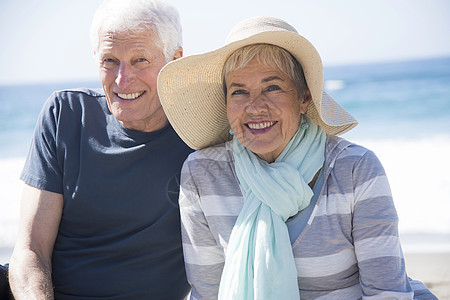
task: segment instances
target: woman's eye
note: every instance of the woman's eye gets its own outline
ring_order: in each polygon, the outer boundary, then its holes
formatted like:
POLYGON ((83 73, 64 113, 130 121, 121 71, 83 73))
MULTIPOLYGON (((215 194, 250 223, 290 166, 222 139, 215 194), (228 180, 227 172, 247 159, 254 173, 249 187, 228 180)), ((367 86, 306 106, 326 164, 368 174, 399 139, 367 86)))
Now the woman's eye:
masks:
POLYGON ((273 85, 269 86, 264 90, 269 92, 272 91, 277 91, 282 89, 277 85, 273 85))
POLYGON ((238 95, 242 95, 248 93, 244 90, 236 90, 232 92, 231 95, 235 96, 238 95))

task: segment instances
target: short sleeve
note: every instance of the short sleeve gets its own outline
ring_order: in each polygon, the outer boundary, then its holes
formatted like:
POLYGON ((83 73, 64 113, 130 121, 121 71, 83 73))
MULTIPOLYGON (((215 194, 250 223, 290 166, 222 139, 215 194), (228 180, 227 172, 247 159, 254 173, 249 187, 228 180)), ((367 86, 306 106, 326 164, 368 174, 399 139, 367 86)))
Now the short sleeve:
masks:
POLYGON ((62 194, 63 193, 62 182, 62 168, 58 160, 57 145, 57 139, 58 125, 60 117, 61 106, 58 100, 56 91, 47 100, 42 109, 37 122, 24 168, 20 176, 21 180, 30 185, 40 189, 62 194))

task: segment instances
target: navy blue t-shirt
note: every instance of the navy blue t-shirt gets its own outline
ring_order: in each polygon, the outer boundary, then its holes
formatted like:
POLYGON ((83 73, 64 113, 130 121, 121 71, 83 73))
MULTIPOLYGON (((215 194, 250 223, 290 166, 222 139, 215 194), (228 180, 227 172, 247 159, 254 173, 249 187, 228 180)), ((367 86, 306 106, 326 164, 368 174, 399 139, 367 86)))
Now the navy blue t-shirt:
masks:
POLYGON ((82 89, 56 92, 48 99, 40 115, 31 147, 21 178, 26 183, 37 188, 63 194, 64 200, 63 213, 52 257, 52 275, 56 299, 181 299, 188 293, 189 289, 185 274, 182 252, 178 203, 178 189, 180 169, 186 157, 191 151, 176 134, 170 125, 156 132, 148 133, 125 129, 110 112, 104 94, 98 91, 82 89))

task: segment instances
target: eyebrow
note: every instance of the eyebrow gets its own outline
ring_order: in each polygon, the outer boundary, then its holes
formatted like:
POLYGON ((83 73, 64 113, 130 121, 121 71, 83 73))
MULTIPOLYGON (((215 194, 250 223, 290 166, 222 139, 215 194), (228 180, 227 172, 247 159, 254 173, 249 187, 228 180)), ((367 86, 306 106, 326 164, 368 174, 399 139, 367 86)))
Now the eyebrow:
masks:
MULTIPOLYGON (((263 83, 264 83, 276 80, 281 80, 282 82, 282 78, 281 78, 278 76, 271 76, 269 77, 264 78, 260 81, 263 83)), ((230 88, 235 87, 245 87, 245 84, 237 83, 231 83, 230 86, 230 88)))
POLYGON ((244 84, 236 83, 231 83, 230 86, 230 88, 235 87, 245 87, 245 85, 244 84))
POLYGON ((271 76, 266 78, 265 78, 261 81, 262 83, 269 82, 275 80, 281 80, 283 79, 278 76, 271 76))

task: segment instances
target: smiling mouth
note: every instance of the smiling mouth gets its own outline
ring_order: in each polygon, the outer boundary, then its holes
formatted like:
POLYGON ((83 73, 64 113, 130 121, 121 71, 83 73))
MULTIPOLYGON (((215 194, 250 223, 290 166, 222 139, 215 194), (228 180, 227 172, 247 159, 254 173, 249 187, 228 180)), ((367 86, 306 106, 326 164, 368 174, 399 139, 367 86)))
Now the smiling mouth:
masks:
POLYGON ((269 122, 251 123, 247 123, 246 125, 249 129, 254 130, 262 130, 273 126, 276 122, 274 120, 273 122, 269 122))
POLYGON ((117 93, 117 96, 125 100, 133 100, 139 97, 143 94, 144 94, 144 91, 140 92, 125 94, 117 93))

